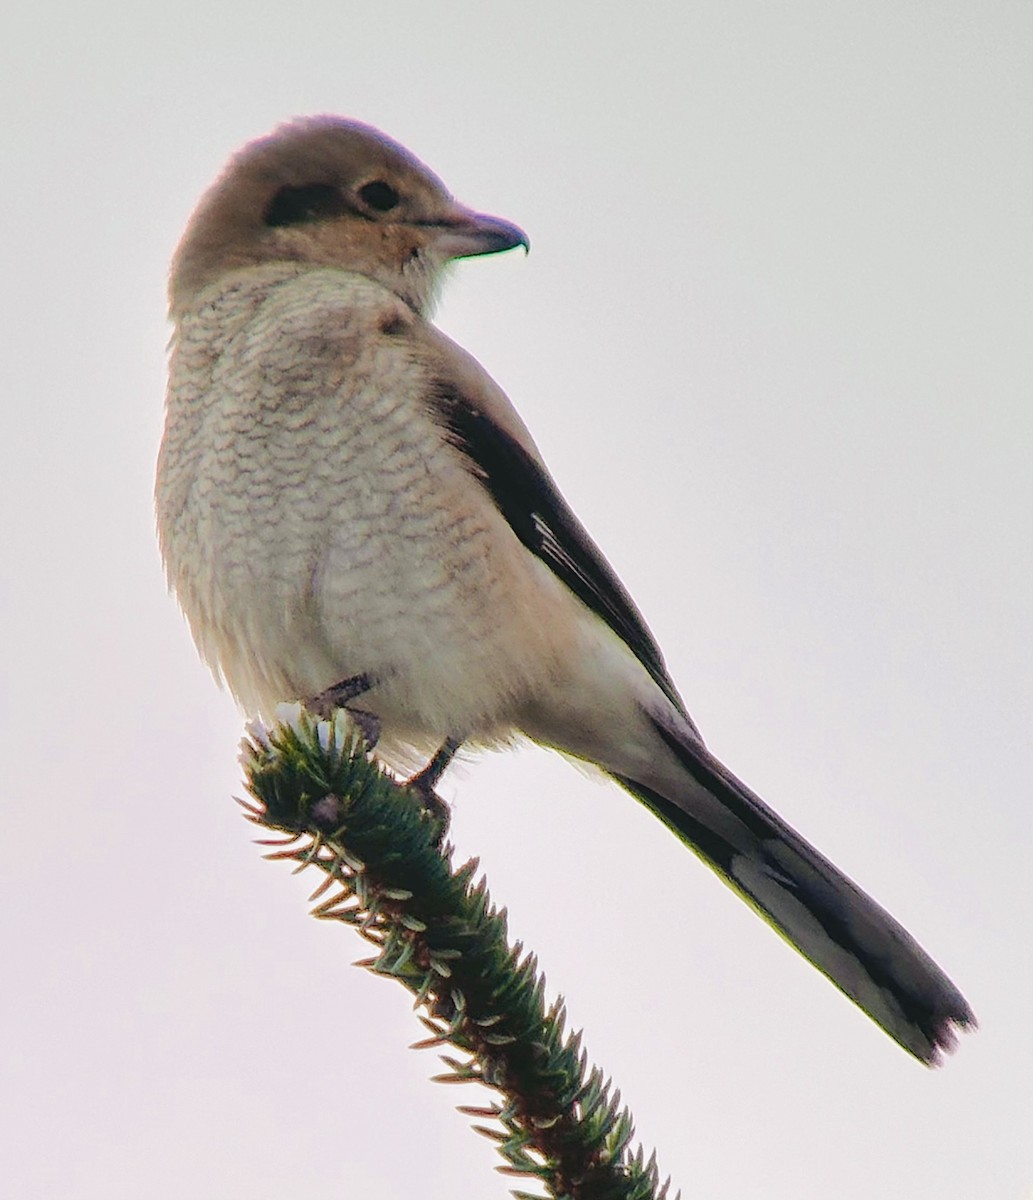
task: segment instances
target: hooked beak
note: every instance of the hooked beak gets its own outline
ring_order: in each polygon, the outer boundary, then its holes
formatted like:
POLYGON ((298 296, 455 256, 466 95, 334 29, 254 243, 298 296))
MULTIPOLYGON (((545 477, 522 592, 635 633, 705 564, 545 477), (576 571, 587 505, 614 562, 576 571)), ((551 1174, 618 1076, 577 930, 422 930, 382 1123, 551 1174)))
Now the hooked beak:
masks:
POLYGON ((522 229, 511 223, 455 205, 448 217, 434 223, 437 230, 433 238, 434 249, 446 260, 495 253, 521 246, 529 253, 529 239, 522 229))

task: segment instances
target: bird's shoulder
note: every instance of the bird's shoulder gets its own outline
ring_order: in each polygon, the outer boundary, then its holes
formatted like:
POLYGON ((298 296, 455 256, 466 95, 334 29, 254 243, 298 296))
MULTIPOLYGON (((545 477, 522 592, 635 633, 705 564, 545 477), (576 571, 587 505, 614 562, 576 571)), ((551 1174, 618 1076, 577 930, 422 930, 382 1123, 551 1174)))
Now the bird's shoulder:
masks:
POLYGON ((519 445, 536 463, 542 463, 540 454, 526 426, 506 394, 478 360, 385 285, 363 274, 331 268, 304 271, 280 280, 256 315, 252 331, 252 344, 267 338, 281 355, 285 341, 298 351, 297 359, 323 371, 328 367, 358 369, 361 376, 388 379, 422 397, 435 416, 444 397, 475 411, 519 445))

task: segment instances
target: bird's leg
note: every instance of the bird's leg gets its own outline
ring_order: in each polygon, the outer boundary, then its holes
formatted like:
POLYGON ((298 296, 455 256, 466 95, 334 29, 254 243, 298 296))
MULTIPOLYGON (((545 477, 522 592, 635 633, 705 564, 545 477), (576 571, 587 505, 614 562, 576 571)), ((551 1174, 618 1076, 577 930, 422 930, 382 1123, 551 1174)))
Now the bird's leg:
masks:
POLYGON ((461 747, 461 740, 449 737, 431 758, 423 769, 410 778, 407 782, 407 787, 414 787, 423 792, 432 792, 435 786, 461 747))
MULTIPOLYGON (((375 747, 380 735, 380 721, 377 715, 366 710, 354 707, 350 702, 376 687, 377 678, 369 673, 362 673, 342 680, 305 702, 305 707, 322 719, 330 719, 336 709, 344 709, 359 727, 370 750, 375 747)), ((438 843, 443 838, 450 821, 450 812, 447 806, 435 792, 434 788, 460 748, 463 739, 449 737, 421 770, 406 781, 405 786, 416 791, 423 806, 439 826, 438 843)))
POLYGON ((353 707, 350 702, 375 687, 378 679, 368 673, 361 673, 338 682, 304 703, 305 707, 321 719, 330 719, 336 709, 344 709, 358 726, 369 748, 374 749, 380 736, 380 721, 376 714, 364 709, 353 707))
POLYGON ((431 758, 423 769, 409 779, 406 786, 417 791, 424 807, 441 827, 437 840, 439 844, 447 831, 450 820, 450 809, 433 789, 459 750, 462 740, 449 737, 431 758))

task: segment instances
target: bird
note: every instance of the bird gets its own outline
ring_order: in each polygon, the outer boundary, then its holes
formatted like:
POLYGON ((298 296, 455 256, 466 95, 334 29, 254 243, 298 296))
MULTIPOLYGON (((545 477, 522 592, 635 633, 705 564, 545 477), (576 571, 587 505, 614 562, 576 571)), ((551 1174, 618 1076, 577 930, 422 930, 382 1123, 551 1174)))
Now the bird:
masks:
POLYGON ((459 748, 497 748, 525 738, 601 770, 645 806, 798 951, 917 1060, 935 1066, 977 1020, 959 989, 901 925, 801 836, 708 750, 668 671, 657 642, 619 578, 566 503, 516 408, 484 368, 431 322, 439 287, 452 261, 530 246, 519 226, 463 206, 417 157, 372 126, 333 114, 294 118, 239 150, 197 204, 173 257, 169 274, 170 354, 165 419, 155 490, 158 537, 167 575, 203 659, 245 710, 259 716, 297 699, 320 711, 342 705, 360 713, 380 759, 399 770, 424 762, 413 777, 431 789, 459 748))

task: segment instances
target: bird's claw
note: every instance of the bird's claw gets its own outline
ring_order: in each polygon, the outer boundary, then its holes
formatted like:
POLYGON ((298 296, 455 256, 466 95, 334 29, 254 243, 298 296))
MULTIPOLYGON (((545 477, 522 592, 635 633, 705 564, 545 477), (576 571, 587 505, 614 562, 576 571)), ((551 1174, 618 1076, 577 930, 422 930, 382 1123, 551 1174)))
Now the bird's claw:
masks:
POLYGON ((379 717, 370 711, 352 706, 350 702, 369 691, 375 684, 375 679, 366 672, 340 681, 305 702, 305 708, 321 719, 331 719, 335 711, 343 709, 358 727, 369 748, 374 749, 381 734, 381 723, 379 717))

